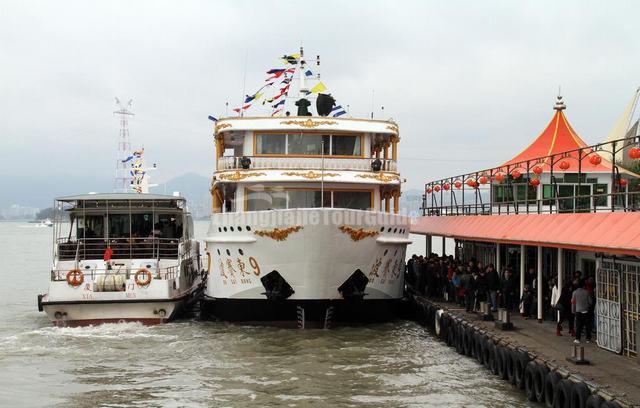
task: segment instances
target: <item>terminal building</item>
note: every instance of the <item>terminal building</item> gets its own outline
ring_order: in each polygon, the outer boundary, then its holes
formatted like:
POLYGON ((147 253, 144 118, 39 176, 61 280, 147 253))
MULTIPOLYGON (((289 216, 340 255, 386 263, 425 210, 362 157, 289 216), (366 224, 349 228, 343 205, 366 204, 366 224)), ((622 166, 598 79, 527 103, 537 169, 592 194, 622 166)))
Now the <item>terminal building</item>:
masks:
MULTIPOLYGON (((555 320, 555 312, 550 308, 548 282, 557 277, 559 288, 579 270, 584 278, 595 278, 597 343, 599 347, 634 358, 638 357, 640 333, 638 322, 640 309, 640 232, 635 226, 640 225, 640 175, 636 174, 640 156, 637 133, 638 122, 630 126, 633 109, 628 108, 617 126, 618 136, 614 135, 601 144, 588 146, 574 130, 565 115, 565 104, 559 95, 550 122, 532 143, 510 160, 496 167, 429 182, 425 186, 422 213, 411 232, 427 236, 427 253, 432 253, 433 238, 441 237, 443 254, 445 238, 455 239, 455 257, 464 260, 476 259, 484 264, 493 263, 501 274, 509 266, 520 279, 520 295, 523 291, 526 272, 533 269, 537 282, 543 282, 536 287, 537 307, 538 321, 555 320)), ((633 101, 633 107, 638 100, 636 91, 633 101)))

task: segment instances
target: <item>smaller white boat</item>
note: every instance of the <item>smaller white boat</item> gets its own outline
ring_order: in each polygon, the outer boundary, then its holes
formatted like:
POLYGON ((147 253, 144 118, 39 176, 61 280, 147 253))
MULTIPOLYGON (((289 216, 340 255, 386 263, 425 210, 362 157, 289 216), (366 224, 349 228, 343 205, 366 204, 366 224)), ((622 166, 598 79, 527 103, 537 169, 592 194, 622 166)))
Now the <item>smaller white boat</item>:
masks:
POLYGON ((53 222, 48 218, 47 218, 37 222, 36 226, 39 227, 53 227, 53 222))
POLYGON ((48 293, 38 296, 38 306, 56 326, 78 326, 111 322, 134 321, 150 324, 163 323, 173 318, 197 299, 203 288, 202 270, 198 243, 194 236, 193 222, 184 198, 165 195, 126 193, 90 194, 56 199, 54 222, 54 256, 48 293))

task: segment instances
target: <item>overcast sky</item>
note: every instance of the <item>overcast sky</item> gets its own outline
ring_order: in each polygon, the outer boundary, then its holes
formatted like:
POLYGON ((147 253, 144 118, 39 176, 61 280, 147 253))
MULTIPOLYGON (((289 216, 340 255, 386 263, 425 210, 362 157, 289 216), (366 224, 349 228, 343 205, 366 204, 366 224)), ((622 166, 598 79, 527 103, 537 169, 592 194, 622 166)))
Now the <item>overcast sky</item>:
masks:
POLYGON ((14 1, 0 0, 0 99, 1 171, 3 189, 11 189, 25 178, 67 181, 84 174, 103 180, 113 175, 118 133, 114 97, 133 100, 132 143, 145 146, 147 162, 158 162, 157 182, 191 171, 210 176, 213 166, 212 124, 206 116, 224 114, 226 100, 236 107, 242 94, 245 63, 247 92, 263 82, 265 70, 276 65, 278 55, 295 52, 302 43, 309 55, 321 54, 323 80, 341 104, 350 106, 353 117, 366 117, 374 88, 377 117, 381 104, 385 107, 384 118, 393 117, 400 125, 402 139, 399 150, 400 167, 409 188, 421 188, 426 180, 499 165, 528 145, 550 121, 559 84, 565 99, 567 116, 578 133, 590 144, 603 140, 640 81, 640 1, 536 1, 253 1, 14 1))

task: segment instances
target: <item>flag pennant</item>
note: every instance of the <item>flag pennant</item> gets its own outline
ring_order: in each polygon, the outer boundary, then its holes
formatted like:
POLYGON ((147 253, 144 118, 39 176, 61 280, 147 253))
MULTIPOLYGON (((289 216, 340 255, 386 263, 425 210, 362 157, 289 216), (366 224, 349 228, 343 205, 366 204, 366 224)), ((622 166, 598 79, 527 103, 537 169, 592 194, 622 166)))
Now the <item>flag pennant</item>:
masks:
POLYGON ((321 82, 317 82, 319 83, 312 88, 310 90, 311 93, 319 93, 324 91, 327 89, 325 85, 321 82))
POLYGON ((292 65, 296 65, 300 56, 299 52, 294 54, 289 55, 285 55, 280 59, 283 59, 285 63, 291 64, 292 65))
POLYGON ((286 101, 285 99, 282 100, 272 106, 274 109, 284 105, 286 101))
POLYGON ((274 74, 276 73, 285 71, 285 69, 283 68, 281 69, 271 69, 265 73, 269 74, 274 74))
POLYGON ((238 113, 240 113, 240 111, 248 109, 251 105, 252 104, 248 104, 241 107, 235 108, 232 110, 238 113))
POLYGON ((338 105, 334 106, 330 113, 332 117, 338 117, 343 115, 347 113, 346 112, 342 107, 341 105, 338 105))
POLYGON ((311 70, 307 70, 306 72, 305 70, 305 75, 306 77, 310 77, 314 75, 313 74, 311 70))
POLYGON ((270 115, 273 116, 274 116, 283 111, 283 108, 281 108, 276 110, 270 115))
POLYGON ((213 116, 209 115, 208 118, 210 120, 214 122, 217 122, 217 118, 216 118, 213 116))

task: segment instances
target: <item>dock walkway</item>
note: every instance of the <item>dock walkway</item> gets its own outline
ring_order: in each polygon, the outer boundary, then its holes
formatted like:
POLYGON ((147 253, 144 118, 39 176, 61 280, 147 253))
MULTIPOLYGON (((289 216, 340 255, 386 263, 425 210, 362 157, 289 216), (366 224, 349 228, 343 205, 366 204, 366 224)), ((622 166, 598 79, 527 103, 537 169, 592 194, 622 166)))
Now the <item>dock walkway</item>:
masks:
POLYGON ((433 300, 420 296, 412 296, 417 307, 432 306, 436 309, 443 309, 449 316, 463 321, 490 337, 497 343, 504 344, 516 349, 524 350, 537 360, 542 362, 565 377, 570 377, 584 382, 608 400, 613 399, 622 406, 640 406, 640 364, 634 360, 599 348, 595 343, 583 344, 585 351, 585 359, 590 361, 590 365, 575 365, 566 360, 573 348, 573 337, 569 336, 566 325, 562 336, 556 336, 554 323, 550 322, 538 323, 537 319, 524 319, 515 313, 511 313, 511 320, 514 326, 513 330, 502 330, 496 327, 493 321, 483 321, 481 313, 469 313, 457 304, 440 300, 433 300))

